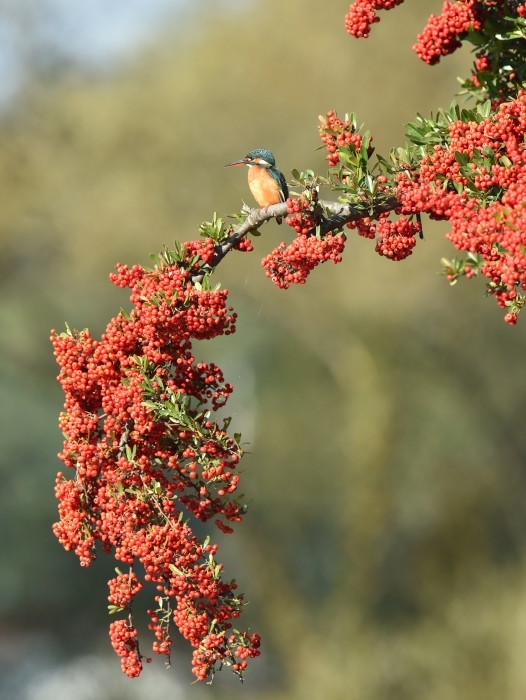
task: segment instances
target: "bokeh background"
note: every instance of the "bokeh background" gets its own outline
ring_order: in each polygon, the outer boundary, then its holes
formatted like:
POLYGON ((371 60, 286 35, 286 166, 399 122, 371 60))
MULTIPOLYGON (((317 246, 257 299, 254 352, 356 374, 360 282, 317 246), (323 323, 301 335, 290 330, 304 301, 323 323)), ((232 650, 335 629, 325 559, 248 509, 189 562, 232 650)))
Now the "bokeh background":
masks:
POLYGON ((449 104, 471 61, 467 48, 432 69, 420 63, 410 50, 429 13, 440 11, 441 0, 414 0, 385 15, 368 41, 354 41, 343 32, 345 0, 0 0, 0 698, 7 700, 142 700, 206 698, 306 700, 524 700, 526 695, 525 324, 510 329, 478 280, 450 288, 438 274, 440 257, 453 255, 444 224, 425 223, 425 237, 408 260, 395 264, 375 255, 373 242, 352 236, 342 265, 316 268, 306 286, 281 292, 265 278, 259 260, 292 232, 269 222, 251 255, 232 253, 217 272, 239 314, 238 334, 198 346, 199 356, 216 361, 237 388, 229 409, 250 445, 242 489, 254 502, 235 536, 217 538, 228 575, 235 576, 249 599, 244 622, 263 635, 263 655, 250 666, 243 687, 226 670, 209 686, 191 685, 190 649, 178 640, 169 672, 156 659, 136 682, 123 677, 109 644, 106 583, 115 565, 105 556, 86 571, 56 543, 50 528, 56 517, 53 484, 61 441, 56 419, 63 403, 48 337, 50 329, 68 324, 100 334, 111 316, 127 305, 127 294, 108 283, 115 262, 145 264, 166 242, 196 238, 200 221, 235 212, 249 195, 244 171, 226 171, 221 167, 256 147, 271 148, 286 175, 292 168, 324 170, 323 152, 317 152, 317 115, 331 109, 355 111, 372 132, 379 152, 403 143, 403 122, 449 104))

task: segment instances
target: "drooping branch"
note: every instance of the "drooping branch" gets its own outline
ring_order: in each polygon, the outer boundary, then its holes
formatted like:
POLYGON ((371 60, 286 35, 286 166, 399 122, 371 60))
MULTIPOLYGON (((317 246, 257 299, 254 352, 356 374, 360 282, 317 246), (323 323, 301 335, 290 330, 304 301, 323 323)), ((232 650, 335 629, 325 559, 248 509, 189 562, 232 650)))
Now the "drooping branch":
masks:
MULTIPOLYGON (((252 209, 244 222, 237 227, 224 243, 215 247, 215 256, 210 264, 203 266, 202 272, 192 278, 193 282, 201 283, 206 274, 216 267, 231 250, 248 234, 257 230, 264 222, 277 217, 286 217, 288 213, 286 202, 266 207, 252 209)), ((320 222, 319 228, 322 236, 340 229, 346 224, 361 219, 367 216, 375 217, 382 213, 391 211, 401 206, 400 200, 393 196, 371 207, 369 211, 338 202, 322 200, 318 202, 319 209, 328 212, 333 215, 327 218, 323 217, 320 222)), ((317 232, 315 227, 308 234, 313 235, 317 232)))

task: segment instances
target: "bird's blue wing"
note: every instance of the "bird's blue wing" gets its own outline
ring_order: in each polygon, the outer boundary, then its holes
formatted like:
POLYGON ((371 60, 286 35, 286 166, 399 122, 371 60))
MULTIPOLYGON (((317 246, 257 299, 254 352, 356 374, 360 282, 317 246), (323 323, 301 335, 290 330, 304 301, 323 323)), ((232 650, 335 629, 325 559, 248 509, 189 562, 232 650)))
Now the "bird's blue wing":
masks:
POLYGON ((286 180, 282 172, 275 168, 271 168, 270 171, 271 176, 275 179, 278 184, 280 188, 280 198, 283 202, 287 200, 289 196, 289 192, 286 180))

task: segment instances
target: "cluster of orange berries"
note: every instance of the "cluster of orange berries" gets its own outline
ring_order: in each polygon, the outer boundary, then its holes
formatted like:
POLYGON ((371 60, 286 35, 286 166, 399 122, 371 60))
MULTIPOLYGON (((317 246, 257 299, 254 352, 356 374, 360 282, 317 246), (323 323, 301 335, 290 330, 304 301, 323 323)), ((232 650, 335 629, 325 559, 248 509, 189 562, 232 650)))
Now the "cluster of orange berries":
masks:
POLYGON ((193 662, 192 669, 194 673, 199 680, 205 680, 207 676, 205 672, 208 667, 213 667, 218 661, 222 661, 225 657, 230 659, 233 671, 240 677, 247 666, 246 659, 259 655, 260 638, 257 634, 248 635, 244 633, 238 636, 231 634, 227 641, 229 648, 225 655, 223 649, 225 642, 223 635, 213 634, 208 635, 203 641, 198 649, 193 652, 193 662))
POLYGON ((395 261, 403 260, 412 254, 412 250, 416 243, 416 234, 420 232, 421 228, 420 224, 412 221, 403 216, 394 222, 381 217, 376 227, 378 237, 375 250, 380 255, 395 261))
POLYGON ((378 254, 394 261, 400 261, 412 254, 412 250, 416 243, 416 234, 421 232, 421 225, 403 216, 395 221, 389 221, 390 212, 380 213, 376 219, 367 216, 357 221, 348 223, 347 228, 356 230, 359 235, 371 239, 376 239, 376 245, 375 250, 378 254))
POLYGON ((345 29, 349 34, 358 38, 368 38, 372 24, 381 21, 375 12, 382 9, 389 10, 403 3, 405 0, 357 0, 351 5, 348 13, 345 17, 345 29))
MULTIPOLYGON (((214 672, 213 663, 237 663, 235 648, 245 649, 238 662, 260 653, 243 631, 238 633, 230 645, 226 634, 241 611, 243 596, 237 596, 235 582, 226 583, 221 577, 222 566, 213 560, 218 546, 200 542, 183 518, 182 508, 204 522, 213 519, 222 531, 233 532, 229 524, 240 521, 245 508, 232 497, 239 484, 237 469, 242 452, 237 439, 231 438, 223 426, 212 420, 206 406, 215 409, 225 404, 233 388, 225 382, 221 371, 215 364, 195 361, 191 342, 234 332, 236 316, 227 305, 227 292, 198 290, 190 280, 196 254, 203 262, 210 262, 214 243, 209 240, 185 243, 186 252, 178 264, 158 264, 153 270, 119 265, 111 280, 118 286, 131 288, 132 312, 112 318, 99 342, 87 331, 51 335, 66 401, 59 423, 66 437, 59 457, 74 474, 69 480, 60 471, 55 482, 60 520, 52 528, 65 549, 75 551, 84 567, 94 560, 96 542, 101 542, 102 550, 131 567, 137 561, 145 570, 144 580, 154 582, 161 597, 170 601, 174 612, 171 620, 197 650, 212 631, 221 638, 213 661, 202 658, 195 667, 200 679, 214 672)), ((139 674, 143 664, 132 619, 132 602, 143 586, 134 572, 111 579, 109 601, 128 616, 110 626, 111 643, 121 658, 123 671, 131 677, 139 674)), ((169 621, 152 619, 155 653, 170 655, 169 621)))
MULTIPOLYGON (((501 104, 489 118, 473 121, 456 121, 450 124, 448 142, 434 147, 432 155, 424 157, 417 172, 411 174, 399 173, 397 195, 403 205, 403 213, 425 212, 435 219, 450 221, 451 230, 447 237, 458 249, 480 256, 482 263, 479 271, 489 279, 489 292, 493 294, 501 307, 509 309, 520 302, 518 290, 526 290, 526 156, 524 141, 526 130, 526 93, 520 92, 516 100, 501 104)), ((504 319, 509 323, 516 323, 516 311, 510 311, 504 319)))
POLYGON ((142 663, 138 645, 138 633, 135 627, 126 620, 122 619, 110 624, 110 638, 112 646, 117 655, 121 658, 121 667, 123 672, 130 678, 138 677, 142 669, 142 663))
POLYGON ((376 236, 376 225, 371 217, 365 217, 357 221, 350 222, 346 224, 346 227, 352 230, 356 230, 359 235, 365 238, 374 239, 376 236))
MULTIPOLYGON (((155 653, 159 655, 164 655, 170 658, 172 641, 170 635, 170 621, 169 617, 171 610, 167 611, 167 618, 163 618, 159 619, 158 614, 163 611, 159 611, 148 610, 147 612, 151 619, 148 629, 154 632, 156 639, 153 643, 152 648, 155 653)), ((156 601, 161 600, 161 596, 156 596, 156 601)))
POLYGON ((125 608, 136 594, 142 589, 143 585, 138 579, 134 572, 130 572, 129 574, 120 574, 116 577, 108 581, 110 593, 108 600, 114 605, 121 608, 125 608))
MULTIPOLYGON (((328 154, 327 159, 331 166, 336 166, 340 161, 340 157, 338 152, 338 148, 348 147, 352 143, 358 152, 362 144, 362 136, 356 132, 354 124, 349 120, 343 121, 337 117, 336 113, 331 110, 323 117, 318 118, 320 122, 319 126, 320 138, 325 145, 328 154)), ((372 147, 368 148, 372 154, 372 147)))
POLYGON ((344 235, 321 235, 315 232, 319 219, 319 214, 317 210, 318 194, 317 188, 307 186, 301 196, 287 199, 287 224, 295 230, 297 235, 296 239, 289 245, 283 242, 278 247, 262 260, 262 265, 266 270, 266 275, 279 287, 285 289, 289 288, 290 284, 305 284, 310 273, 318 264, 331 260, 335 263, 341 262, 346 239, 344 235))
MULTIPOLYGON (((208 238, 184 242, 184 244, 186 251, 186 259, 189 260, 194 256, 198 256, 202 262, 202 263, 211 264, 215 255, 215 244, 213 239, 209 237, 208 238)), ((201 263, 197 260, 194 264, 194 268, 197 268, 201 263)))
POLYGON ((251 240, 246 236, 242 238, 235 244, 234 249, 243 252, 250 252, 254 250, 251 240))
POLYGON ((476 56, 475 65, 476 71, 483 71, 490 72, 492 68, 491 62, 488 56, 484 52, 480 52, 476 56))
POLYGON ((492 69, 492 65, 490 60, 488 56, 484 52, 480 52, 476 54, 476 58, 474 66, 474 70, 472 74, 472 80, 476 87, 480 88, 481 84, 478 74, 482 72, 490 72, 492 69))
POLYGON ((476 0, 461 0, 457 2, 450 2, 446 0, 443 5, 442 12, 439 16, 432 14, 429 19, 427 24, 422 33, 418 35, 417 42, 413 48, 416 54, 425 62, 430 65, 438 63, 441 57, 452 53, 461 46, 460 37, 471 27, 475 30, 479 30, 482 26, 482 16, 478 7, 481 3, 476 0))
POLYGON ((305 235, 316 226, 316 215, 313 208, 313 202, 302 196, 293 199, 289 198, 286 203, 288 215, 285 222, 294 229, 298 235, 305 235))
POLYGON ((305 284, 309 273, 319 264, 331 260, 335 264, 341 262, 346 239, 344 235, 336 235, 328 234, 320 239, 314 235, 308 235, 300 234, 290 245, 282 244, 262 260, 262 265, 266 270, 266 274, 279 288, 288 289, 291 284, 305 284))

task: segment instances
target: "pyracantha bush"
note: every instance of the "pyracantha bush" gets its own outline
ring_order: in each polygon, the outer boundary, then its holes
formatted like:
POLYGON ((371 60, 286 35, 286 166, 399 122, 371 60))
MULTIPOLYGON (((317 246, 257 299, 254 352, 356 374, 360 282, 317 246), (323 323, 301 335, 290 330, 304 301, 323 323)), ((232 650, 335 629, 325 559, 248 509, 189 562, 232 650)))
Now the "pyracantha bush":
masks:
MULTIPOLYGON (((414 47, 418 56, 432 65, 468 40, 476 50, 473 73, 463 84, 463 91, 476 99, 470 111, 454 103, 450 110, 406 124, 407 148, 392 150, 387 159, 375 154, 370 133, 360 133, 354 113, 340 119, 332 110, 319 118, 319 131, 329 168, 327 176, 292 171, 294 191, 286 202, 237 214, 235 227, 216 217, 200 226, 200 238, 154 257, 154 268, 118 266, 111 279, 116 286, 131 288, 132 309, 113 318, 99 341, 86 330, 51 334, 66 402, 59 421, 66 440, 59 456, 66 468, 56 478, 59 519, 53 529, 62 546, 76 553, 82 566, 90 566, 98 551, 113 555, 124 569, 109 581, 109 611, 120 616, 110 627, 111 642, 127 675, 138 676, 144 661, 133 616, 133 602, 146 583, 155 585, 154 604, 148 612, 154 652, 170 659, 173 624, 194 648, 193 671, 199 680, 211 679, 216 670, 227 664, 242 678, 248 659, 259 655, 259 635, 233 628, 245 605, 234 580, 226 581, 209 537, 201 541, 192 530, 192 517, 230 534, 247 510, 238 495, 241 436, 228 433, 229 419, 219 420, 215 411, 225 405, 233 389, 216 365, 196 360, 192 343, 234 333, 236 315, 227 304, 227 292, 211 286, 211 274, 229 251, 253 251, 248 235, 258 236, 263 221, 284 215, 296 235, 291 243, 282 243, 262 260, 267 276, 281 288, 305 283, 313 268, 326 261, 341 262, 349 230, 374 241, 377 254, 397 262, 410 256, 422 232, 422 215, 450 222, 449 240, 467 256, 443 261, 448 282, 480 275, 487 279, 487 291, 506 312, 504 320, 513 326, 525 301, 526 279, 526 94, 521 88, 526 75, 526 4, 512 0, 445 0, 441 16, 432 15, 414 47), (336 193, 338 201, 325 201, 319 196, 322 188, 336 193)), ((378 18, 377 11, 392 9, 404 0, 356 0, 345 18, 348 33, 365 38, 378 18)))

